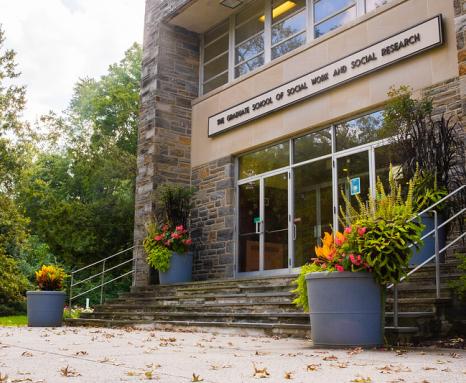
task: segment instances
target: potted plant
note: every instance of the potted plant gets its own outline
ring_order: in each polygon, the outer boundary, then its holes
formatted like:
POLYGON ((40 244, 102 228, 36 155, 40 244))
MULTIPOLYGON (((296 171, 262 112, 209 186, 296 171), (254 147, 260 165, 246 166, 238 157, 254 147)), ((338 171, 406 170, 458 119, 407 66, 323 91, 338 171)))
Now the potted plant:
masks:
POLYGON ((37 283, 40 291, 27 291, 27 314, 29 327, 57 327, 62 325, 63 313, 66 294, 62 290, 64 281, 67 276, 63 269, 57 266, 51 265, 43 265, 35 274, 37 283))
POLYGON ((144 246, 147 256, 147 260, 150 266, 159 271, 159 280, 160 284, 170 284, 175 283, 188 282, 192 280, 192 270, 193 254, 188 250, 193 241, 189 237, 188 232, 181 224, 172 231, 166 223, 160 230, 153 224, 148 231, 148 235, 144 241, 144 246))
MULTIPOLYGON (((393 156, 401 167, 404 178, 409 179, 413 177, 415 173, 419 173, 418 181, 415 186, 413 203, 420 212, 464 184, 466 177, 464 141, 463 136, 463 128, 456 115, 438 114, 434 109, 432 99, 425 95, 414 99, 411 88, 402 86, 397 89, 391 88, 388 94, 390 98, 384 110, 384 121, 383 128, 391 138, 391 147, 393 156)), ((464 193, 458 193, 446 203, 436 207, 439 225, 443 223, 445 219, 466 206, 466 197, 464 193)), ((431 257, 435 252, 433 235, 425 239, 425 244, 421 252, 414 252, 410 265, 417 265, 431 257)), ((421 218, 426 227, 425 234, 433 229, 433 217, 431 213, 427 213, 421 218)), ((440 250, 445 244, 447 228, 443 228, 440 234, 440 250)), ((456 223, 462 231, 464 223, 460 215, 456 223)))
POLYGON ((346 198, 346 209, 342 211, 344 232, 325 233, 321 246, 315 247, 316 256, 310 264, 304 266, 296 282, 298 296, 294 303, 310 310, 311 328, 311 336, 315 346, 377 346, 383 343, 385 288, 386 284, 397 283, 406 274, 411 253, 409 243, 421 244, 420 238, 423 227, 419 222, 410 220, 414 213, 412 202, 414 182, 409 180, 407 197, 403 200, 400 187, 397 183, 390 168, 390 192, 386 194, 382 183, 379 178, 376 187, 376 198, 369 196, 368 206, 358 198, 358 207, 353 207, 346 198))
POLYGON ((192 206, 192 197, 194 193, 194 189, 190 187, 168 184, 164 184, 157 189, 154 200, 155 208, 155 215, 154 219, 147 227, 147 235, 143 243, 147 256, 147 260, 150 266, 159 271, 159 283, 166 284, 188 282, 192 280, 192 274, 193 254, 189 251, 192 243, 192 240, 189 235, 188 225, 192 206))

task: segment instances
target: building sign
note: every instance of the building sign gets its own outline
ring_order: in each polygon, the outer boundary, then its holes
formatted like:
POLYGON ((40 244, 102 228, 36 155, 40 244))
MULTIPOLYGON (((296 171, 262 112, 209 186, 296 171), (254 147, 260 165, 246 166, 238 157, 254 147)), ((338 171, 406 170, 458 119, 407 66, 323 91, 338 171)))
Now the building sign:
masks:
POLYGON ((212 136, 308 98, 392 64, 440 45, 443 43, 442 32, 442 23, 441 14, 383 40, 368 47, 275 88, 210 117, 208 121, 208 135, 212 136))

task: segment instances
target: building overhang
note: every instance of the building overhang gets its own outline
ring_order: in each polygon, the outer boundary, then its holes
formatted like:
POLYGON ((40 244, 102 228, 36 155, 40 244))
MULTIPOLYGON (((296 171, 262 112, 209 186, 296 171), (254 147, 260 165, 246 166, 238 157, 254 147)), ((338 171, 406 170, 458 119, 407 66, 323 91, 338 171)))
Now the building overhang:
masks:
POLYGON ((203 33, 235 13, 252 0, 244 0, 240 1, 234 0, 191 0, 186 2, 181 6, 168 15, 166 19, 169 24, 175 25, 197 33, 203 33), (233 6, 236 3, 241 3, 233 9, 227 5, 233 6))

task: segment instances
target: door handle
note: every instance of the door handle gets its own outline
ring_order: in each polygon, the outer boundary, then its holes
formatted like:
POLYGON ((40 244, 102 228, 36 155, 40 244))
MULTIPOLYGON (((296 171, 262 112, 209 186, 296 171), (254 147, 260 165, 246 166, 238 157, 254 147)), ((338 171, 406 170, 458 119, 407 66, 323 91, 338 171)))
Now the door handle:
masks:
POLYGON ((292 233, 293 241, 295 241, 297 237, 297 229, 296 224, 293 224, 293 231, 292 233))

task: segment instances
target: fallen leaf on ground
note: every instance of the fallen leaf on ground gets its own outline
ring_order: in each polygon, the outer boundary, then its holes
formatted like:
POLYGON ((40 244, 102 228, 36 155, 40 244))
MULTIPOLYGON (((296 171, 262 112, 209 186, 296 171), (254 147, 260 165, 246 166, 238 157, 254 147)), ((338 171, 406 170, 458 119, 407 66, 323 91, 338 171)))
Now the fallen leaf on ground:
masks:
POLYGON ((214 364, 210 366, 210 370, 217 370, 229 368, 233 367, 230 365, 220 365, 214 364))
POLYGON ((74 370, 67 365, 66 367, 62 368, 59 370, 62 376, 69 377, 74 377, 81 376, 81 374, 75 370, 74 370))
POLYGON ((409 350, 397 349, 399 350, 395 350, 396 356, 401 356, 407 353, 408 351, 409 350))
POLYGON ((33 382, 33 380, 29 378, 21 378, 17 379, 12 379, 11 382, 12 383, 30 382, 33 382))
POLYGON ((284 377, 285 379, 289 380, 293 379, 292 372, 285 372, 284 377))
POLYGON ((440 370, 443 372, 451 372, 451 371, 447 366, 447 368, 440 370))
POLYGON ((8 375, 2 375, 0 372, 0 383, 6 383, 8 379, 8 375))
POLYGON ((191 381, 194 382, 199 382, 203 381, 203 378, 200 377, 200 375, 196 375, 194 372, 192 375, 192 377, 191 381))
POLYGON ((254 367, 254 372, 253 377, 258 378, 267 378, 271 375, 270 374, 267 370, 267 368, 258 369, 256 366, 252 366, 254 367))
POLYGON ((350 381, 352 382, 359 383, 371 383, 372 381, 370 377, 365 377, 359 376, 350 381))
POLYGON ((355 355, 363 352, 363 348, 359 347, 354 347, 356 348, 353 348, 347 351, 347 354, 350 355, 355 355))
POLYGON ((144 375, 146 378, 147 379, 153 379, 153 372, 151 371, 146 371, 144 374, 144 375))
POLYGON ((126 375, 131 376, 136 376, 136 372, 132 371, 128 371, 126 374, 126 375))
POLYGON ((307 365, 306 369, 308 372, 317 371, 321 365, 322 364, 310 364, 308 365, 307 365))
POLYGON ((339 359, 334 355, 331 355, 323 357, 323 360, 326 361, 336 361, 339 359))
POLYGON ((86 351, 79 351, 74 354, 77 356, 83 356, 88 355, 88 352, 86 351))
POLYGON ((423 370, 429 371, 430 370, 437 370, 437 368, 431 367, 423 367, 423 370))
POLYGON ((449 354, 451 355, 450 356, 453 358, 458 359, 462 357, 458 354, 459 353, 453 352, 449 354))
POLYGON ((24 351, 21 355, 21 356, 26 357, 32 357, 33 355, 32 353, 28 351, 24 351))
POLYGON ((340 368, 346 368, 348 367, 348 363, 346 362, 343 362, 339 363, 330 365, 333 366, 340 368))

